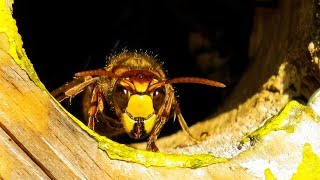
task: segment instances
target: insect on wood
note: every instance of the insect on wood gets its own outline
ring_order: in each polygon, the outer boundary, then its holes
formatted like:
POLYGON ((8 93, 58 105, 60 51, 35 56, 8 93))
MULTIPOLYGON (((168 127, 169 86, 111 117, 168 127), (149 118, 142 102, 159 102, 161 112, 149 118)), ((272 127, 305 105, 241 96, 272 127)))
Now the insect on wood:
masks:
POLYGON ((173 115, 174 119, 177 118, 183 130, 192 140, 197 142, 199 140, 192 136, 182 115, 173 89, 172 84, 177 83, 195 83, 218 87, 226 87, 223 83, 202 78, 192 77, 180 77, 171 79, 167 79, 161 64, 153 57, 145 53, 137 52, 123 51, 122 53, 109 57, 107 64, 104 68, 80 72, 75 74, 74 80, 53 91, 52 94, 59 102, 69 98, 70 100, 75 96, 84 91, 83 102, 83 108, 88 127, 94 130, 97 122, 102 121, 106 122, 105 128, 108 137, 112 137, 126 133, 133 139, 142 139, 148 136, 147 145, 147 150, 154 151, 159 151, 155 143, 162 128, 169 118, 173 115))

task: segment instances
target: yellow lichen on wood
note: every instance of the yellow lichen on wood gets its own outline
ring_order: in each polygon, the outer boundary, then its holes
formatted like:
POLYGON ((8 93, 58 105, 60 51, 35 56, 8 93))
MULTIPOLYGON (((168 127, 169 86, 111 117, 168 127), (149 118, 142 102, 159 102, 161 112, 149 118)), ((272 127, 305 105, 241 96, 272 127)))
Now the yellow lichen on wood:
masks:
POLYGON ((265 173, 265 179, 268 180, 276 180, 277 179, 274 175, 269 168, 267 168, 264 173, 265 173))
POLYGON ((299 165, 297 171, 292 177, 293 180, 300 179, 315 179, 320 178, 320 157, 316 154, 314 153, 310 144, 306 143, 303 148, 302 159, 301 163, 299 165))
POLYGON ((32 64, 29 60, 23 47, 23 42, 21 37, 19 33, 18 34, 18 29, 16 25, 16 21, 13 19, 12 14, 12 8, 13 0, 12 2, 8 0, 1 0, 0 3, 0 31, 2 42, 0 42, 0 48, 4 50, 12 56, 15 61, 21 68, 27 72, 30 77, 37 85, 39 87, 43 90, 45 90, 44 86, 39 79, 34 69, 32 64), (4 44, 9 44, 9 48, 4 46, 8 46, 4 44))
POLYGON ((286 130, 288 133, 292 133, 294 130, 297 124, 298 124, 303 120, 301 116, 302 111, 306 113, 311 117, 313 117, 314 120, 319 122, 319 118, 316 118, 316 115, 314 111, 309 107, 302 105, 296 101, 290 101, 279 114, 267 120, 264 125, 248 135, 241 141, 241 144, 251 141, 249 142, 253 143, 258 140, 272 131, 282 130, 286 130))
MULTIPOLYGON (((44 91, 46 91, 45 86, 42 84, 37 75, 23 48, 23 43, 20 34, 18 33, 18 29, 16 25, 16 21, 13 19, 11 6, 13 2, 6 0, 1 0, 0 3, 0 49, 9 54, 14 60, 28 75, 31 80, 40 88, 44 91)), ((39 121, 40 117, 45 117, 49 114, 45 110, 37 113, 31 113, 33 117, 30 117, 30 120, 34 120, 38 122, 33 122, 33 128, 37 128, 43 132, 47 129, 46 121, 39 121)), ((8 87, 5 89, 9 93, 13 100, 6 102, 9 103, 21 103, 21 106, 25 106, 22 104, 26 104, 26 108, 29 104, 30 107, 29 101, 23 96, 16 95, 11 93, 23 93, 9 90, 12 88, 17 88, 16 86, 14 87, 8 87)), ((2 74, 9 82, 11 77, 10 73, 12 65, 11 62, 7 62, 3 61, 2 69, 8 74, 2 74)), ((33 109, 37 109, 37 106, 41 106, 40 104, 34 103, 33 108, 24 109, 27 111, 32 111, 33 109)), ((25 79, 28 80, 28 76, 21 77, 21 82, 25 79)), ((4 108, 9 108, 8 111, 9 113, 10 106, 4 106, 4 108)), ((3 54, 3 58, 6 58, 7 54, 3 54)), ((2 98, 3 102, 7 98, 2 98)), ((12 83, 13 86, 16 83, 12 83)))

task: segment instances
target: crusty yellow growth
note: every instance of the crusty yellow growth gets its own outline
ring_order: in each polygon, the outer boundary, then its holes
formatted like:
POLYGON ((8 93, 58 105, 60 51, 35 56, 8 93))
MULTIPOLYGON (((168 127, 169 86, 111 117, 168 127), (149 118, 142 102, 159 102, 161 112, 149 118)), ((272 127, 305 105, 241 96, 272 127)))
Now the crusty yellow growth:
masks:
POLYGON ((305 114, 306 113, 316 121, 319 121, 319 118, 316 118, 316 115, 314 111, 309 107, 302 105, 296 101, 290 101, 278 115, 271 118, 266 121, 264 125, 256 130, 252 133, 245 137, 241 142, 241 144, 251 141, 251 143, 255 143, 253 142, 259 139, 273 131, 282 130, 284 130, 288 132, 288 133, 292 133, 296 127, 302 120, 302 110, 305 114))
MULTIPOLYGON (((306 106, 302 105, 295 101, 290 101, 278 115, 271 118, 261 127, 257 129, 257 130, 250 134, 242 140, 242 144, 249 141, 255 141, 270 133, 272 131, 285 130, 289 133, 294 132, 296 127, 303 119, 303 113, 304 113, 311 117, 315 121, 319 122, 319 118, 311 108, 306 106)), ((303 152, 303 157, 302 161, 298 167, 297 172, 293 175, 292 179, 316 179, 320 177, 320 157, 315 154, 312 150, 311 145, 307 143, 304 145, 303 152)), ((265 172, 266 179, 274 179, 275 177, 269 169, 266 169, 265 172)))
POLYGON ((213 156, 209 154, 198 154, 190 155, 180 154, 182 155, 174 154, 159 153, 148 151, 135 149, 122 144, 114 143, 110 143, 111 140, 103 136, 96 136, 99 142, 99 147, 107 152, 107 153, 111 159, 115 159, 138 163, 143 165, 147 167, 151 166, 170 167, 196 168, 206 166, 217 163, 222 163, 227 161, 227 158, 218 158, 213 156))
POLYGON ((297 171, 292 177, 293 180, 298 179, 319 179, 320 177, 320 157, 316 154, 314 153, 310 144, 306 143, 303 148, 302 156, 302 160, 299 165, 297 169, 297 171))
POLYGON ((12 7, 13 1, 7 0, 1 0, 0 3, 0 34, 2 33, 6 35, 7 39, 7 41, 9 44, 9 48, 7 49, 7 53, 8 53, 12 56, 15 61, 22 69, 26 71, 29 76, 37 85, 39 87, 43 90, 45 90, 45 86, 42 84, 37 75, 34 69, 32 64, 29 60, 23 48, 23 43, 20 34, 18 33, 18 29, 16 25, 16 21, 13 19, 12 14, 12 7))
POLYGON ((266 168, 264 173, 265 175, 265 179, 268 180, 276 180, 277 179, 274 174, 273 174, 269 168, 267 168, 267 170, 266 168))

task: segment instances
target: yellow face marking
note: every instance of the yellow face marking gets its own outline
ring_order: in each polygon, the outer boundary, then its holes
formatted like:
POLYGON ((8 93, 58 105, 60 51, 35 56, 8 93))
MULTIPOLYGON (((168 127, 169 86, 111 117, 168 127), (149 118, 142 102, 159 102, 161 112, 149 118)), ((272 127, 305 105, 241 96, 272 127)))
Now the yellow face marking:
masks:
POLYGON ((148 95, 143 95, 133 94, 129 99, 128 104, 126 110, 131 116, 135 118, 136 117, 149 118, 147 117, 154 113, 153 102, 150 96, 148 95))
POLYGON ((146 92, 149 86, 149 82, 143 82, 133 81, 133 83, 137 92, 146 92))
POLYGON ((157 116, 155 114, 153 115, 148 119, 144 121, 144 129, 147 135, 148 134, 149 134, 153 128, 155 124, 157 116))
POLYGON ((124 128, 127 133, 130 133, 134 128, 135 121, 129 117, 126 113, 123 113, 121 119, 122 123, 124 128))
POLYGON ((130 96, 127 106, 124 113, 121 114, 121 119, 123 126, 125 130, 129 135, 131 137, 135 139, 138 139, 143 138, 152 131, 153 127, 154 127, 157 116, 154 111, 152 99, 150 95, 144 95, 134 94, 130 96))

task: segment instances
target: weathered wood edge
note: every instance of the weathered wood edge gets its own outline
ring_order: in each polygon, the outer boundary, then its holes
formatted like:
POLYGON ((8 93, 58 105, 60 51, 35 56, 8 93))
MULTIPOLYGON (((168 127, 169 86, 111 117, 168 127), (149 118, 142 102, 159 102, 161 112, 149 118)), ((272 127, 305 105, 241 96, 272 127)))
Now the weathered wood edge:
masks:
POLYGON ((0 155, 1 153, 0 160, 0 170, 1 174, 0 179, 14 179, 23 177, 27 179, 37 179, 41 178, 45 179, 49 179, 49 177, 40 169, 38 165, 33 162, 30 158, 6 133, 1 127, 0 130, 0 155), (5 163, 2 162, 7 162, 5 163))

